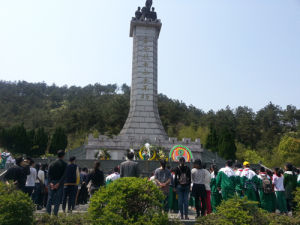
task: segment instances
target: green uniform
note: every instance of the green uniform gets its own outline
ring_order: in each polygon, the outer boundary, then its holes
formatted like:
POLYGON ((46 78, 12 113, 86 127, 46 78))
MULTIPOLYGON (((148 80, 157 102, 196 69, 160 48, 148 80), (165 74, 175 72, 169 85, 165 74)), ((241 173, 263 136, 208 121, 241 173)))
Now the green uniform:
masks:
POLYGON ((237 196, 241 197, 242 199, 243 195, 243 190, 240 179, 241 174, 243 171, 243 169, 239 169, 235 171, 236 177, 236 192, 237 196))
POLYGON ((220 169, 216 178, 216 184, 218 188, 221 188, 222 199, 227 200, 230 198, 234 197, 235 193, 235 189, 236 177, 235 173, 232 169, 232 168, 226 166, 225 168, 220 169))
POLYGON ((276 208, 282 213, 287 213, 287 204, 286 200, 285 191, 276 191, 276 208))
POLYGON ((7 156, 4 154, 3 153, 0 157, 1 158, 0 161, 0 169, 5 169, 5 167, 8 156, 7 156))
POLYGON ((216 178, 214 174, 214 171, 211 175, 211 180, 210 184, 211 192, 211 204, 212 210, 215 214, 217 210, 215 209, 221 204, 222 198, 222 197, 217 188, 216 182, 216 178))
POLYGON ((248 200, 254 201, 258 201, 257 194, 256 195, 258 184, 259 186, 259 180, 255 172, 248 168, 245 168, 241 174, 240 181, 242 189, 243 187, 244 195, 247 196, 248 200))
POLYGON ((293 202, 294 198, 294 191, 296 190, 297 186, 297 176, 291 171, 286 171, 284 174, 284 183, 285 193, 287 201, 287 205, 288 211, 292 211, 295 206, 295 203, 293 202))
POLYGON ((169 197, 168 202, 169 200, 169 209, 175 211, 173 212, 178 212, 178 198, 176 192, 172 191, 175 189, 171 186, 170 185, 169 197))
POLYGON ((263 179, 267 179, 269 180, 271 185, 272 185, 272 182, 269 176, 265 173, 260 173, 258 177, 260 182, 259 183, 258 189, 259 191, 260 204, 261 208, 269 212, 273 212, 275 211, 274 202, 274 193, 273 191, 269 193, 265 193, 265 191, 263 188, 263 179))
POLYGON ((293 199, 293 193, 296 189, 297 185, 297 176, 295 175, 290 171, 286 171, 284 174, 284 186, 286 194, 286 198, 289 199, 293 199))
POLYGON ((284 183, 284 178, 283 176, 279 177, 278 176, 274 174, 272 179, 276 195, 276 209, 277 209, 282 213, 287 213, 287 203, 285 194, 284 183))

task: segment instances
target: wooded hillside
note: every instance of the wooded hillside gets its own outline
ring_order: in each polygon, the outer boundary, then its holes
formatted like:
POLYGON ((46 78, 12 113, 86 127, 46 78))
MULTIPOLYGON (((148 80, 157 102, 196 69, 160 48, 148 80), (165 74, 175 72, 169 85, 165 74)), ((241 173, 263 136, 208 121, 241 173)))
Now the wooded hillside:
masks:
MULTIPOLYGON (((44 154, 47 147, 50 152, 55 152, 57 148, 68 145, 69 149, 82 145, 86 139, 88 133, 114 135, 119 133, 126 120, 129 111, 130 89, 125 83, 121 88, 116 85, 103 85, 99 84, 89 85, 85 87, 68 86, 60 87, 55 85, 49 86, 44 83, 12 82, 0 81, 0 147, 6 148, 13 152, 19 153, 22 151, 30 155, 37 155, 44 154)), ((261 160, 268 165, 279 163, 283 160, 287 160, 300 163, 300 123, 300 110, 290 104, 283 109, 276 105, 270 103, 262 109, 256 112, 245 106, 241 106, 235 109, 227 108, 222 110, 205 112, 193 106, 188 106, 180 101, 171 99, 164 95, 160 94, 158 103, 160 116, 164 127, 170 137, 176 137, 180 138, 187 137, 195 138, 199 137, 206 148, 216 151, 225 158, 247 159, 255 163, 261 160), (276 162, 272 157, 276 154, 281 161, 276 162)))

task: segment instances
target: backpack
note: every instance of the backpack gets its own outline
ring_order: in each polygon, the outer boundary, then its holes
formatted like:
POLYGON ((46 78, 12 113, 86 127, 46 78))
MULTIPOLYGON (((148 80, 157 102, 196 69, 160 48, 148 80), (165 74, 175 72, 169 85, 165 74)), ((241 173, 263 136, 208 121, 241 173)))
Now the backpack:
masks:
POLYGON ((188 180, 186 172, 181 171, 180 167, 179 169, 181 173, 180 172, 179 183, 180 185, 184 185, 188 183, 188 180))
POLYGON ((262 187, 263 191, 265 194, 269 194, 272 193, 273 190, 271 182, 268 178, 267 176, 262 176, 262 187))

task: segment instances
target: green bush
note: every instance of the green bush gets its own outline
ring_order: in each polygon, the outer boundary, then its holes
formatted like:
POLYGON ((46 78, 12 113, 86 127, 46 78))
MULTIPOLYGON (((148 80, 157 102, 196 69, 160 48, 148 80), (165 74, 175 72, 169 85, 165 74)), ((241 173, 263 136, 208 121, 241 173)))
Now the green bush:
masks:
POLYGON ((227 201, 223 201, 217 209, 218 210, 216 214, 211 214, 205 217, 203 217, 198 220, 198 224, 205 225, 263 225, 269 225, 268 213, 259 208, 258 207, 256 202, 249 201, 245 198, 241 199, 236 197, 227 201))
POLYGON ((3 225, 18 225, 16 224, 25 225, 32 225, 33 223, 33 219, 34 205, 28 195, 27 195, 20 191, 16 190, 14 186, 12 185, 6 185, 0 182, 0 224, 3 225))
POLYGON ((299 225, 300 223, 300 217, 292 217, 284 215, 270 214, 269 215, 269 225, 299 225))
POLYGON ((91 223, 87 216, 86 212, 85 214, 70 214, 72 215, 59 214, 58 217, 54 216, 51 217, 50 215, 46 214, 44 214, 36 215, 35 222, 36 225, 90 225, 91 223))
POLYGON ((135 178, 123 178, 115 181, 105 188, 104 187, 94 194, 91 200, 88 211, 93 224, 114 225, 120 225, 118 224, 127 225, 131 224, 138 225, 142 224, 145 225, 161 225, 168 224, 168 215, 164 213, 161 202, 164 198, 163 193, 151 182, 147 181, 147 179, 135 178))
POLYGON ((296 203, 296 209, 297 211, 296 212, 300 217, 299 213, 300 215, 300 187, 298 187, 295 192, 294 194, 295 194, 294 202, 296 203))

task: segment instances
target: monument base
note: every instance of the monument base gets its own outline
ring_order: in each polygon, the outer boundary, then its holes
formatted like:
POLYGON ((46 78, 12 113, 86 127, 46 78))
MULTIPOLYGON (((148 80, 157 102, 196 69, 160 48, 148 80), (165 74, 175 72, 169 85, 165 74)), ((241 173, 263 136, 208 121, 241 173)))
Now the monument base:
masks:
POLYGON ((189 148, 192 153, 194 159, 202 159, 202 154, 204 151, 199 138, 192 142, 190 138, 185 138, 180 141, 177 140, 177 138, 171 138, 167 139, 157 138, 150 140, 145 137, 123 136, 121 135, 117 136, 113 136, 112 138, 102 135, 97 138, 93 137, 93 135, 89 135, 88 142, 85 146, 86 154, 86 159, 95 159, 95 154, 100 150, 107 150, 111 156, 111 160, 124 160, 129 149, 139 150, 146 144, 144 143, 149 143, 150 145, 165 149, 168 153, 174 146, 179 145, 183 145, 189 148))

